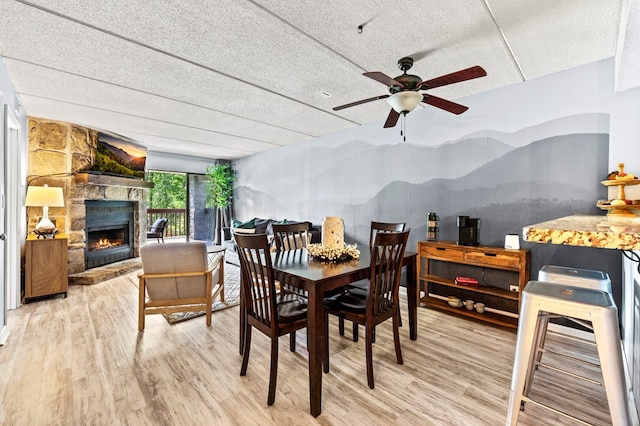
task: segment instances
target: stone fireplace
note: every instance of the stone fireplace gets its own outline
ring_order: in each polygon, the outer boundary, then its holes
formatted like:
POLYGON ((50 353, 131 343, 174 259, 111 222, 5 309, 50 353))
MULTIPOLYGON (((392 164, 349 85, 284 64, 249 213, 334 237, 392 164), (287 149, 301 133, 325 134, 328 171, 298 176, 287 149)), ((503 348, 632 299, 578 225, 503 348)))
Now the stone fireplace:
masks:
POLYGON ((135 203, 128 201, 116 201, 86 200, 85 205, 85 233, 86 237, 85 252, 85 270, 132 258, 134 251, 134 211, 135 203))
MULTIPOLYGON (((97 144, 97 131, 68 123, 29 117, 29 144, 28 185, 45 185, 62 187, 65 197, 65 207, 49 209, 49 216, 60 232, 68 235, 68 274, 72 275, 84 272, 86 269, 117 261, 123 256, 138 257, 140 245, 146 241, 146 199, 148 183, 139 180, 107 176, 80 174, 76 172, 85 169, 94 161, 97 144), (127 202, 128 223, 125 231, 121 223, 117 224, 123 234, 116 236, 115 228, 96 230, 91 222, 87 223, 87 206, 93 206, 95 202, 127 202), (105 232, 116 240, 126 238, 126 247, 109 248, 99 256, 94 254, 90 247, 98 242, 93 239, 100 236, 100 232, 105 232), (97 261, 96 257, 106 257, 97 261)), ((29 231, 34 228, 42 213, 41 208, 27 208, 29 231)))
MULTIPOLYGON (((133 257, 139 257, 139 247, 146 239, 146 189, 138 187, 128 187, 123 184, 135 185, 137 181, 124 178, 103 178, 99 176, 84 175, 75 177, 70 185, 70 197, 67 198, 66 205, 71 207, 68 231, 69 237, 69 275, 76 274, 89 269, 133 257), (96 244, 100 244, 100 235, 104 241, 109 234, 113 240, 122 239, 122 247, 108 247, 102 250, 94 250, 96 244)), ((117 245, 117 240, 111 242, 117 245)))

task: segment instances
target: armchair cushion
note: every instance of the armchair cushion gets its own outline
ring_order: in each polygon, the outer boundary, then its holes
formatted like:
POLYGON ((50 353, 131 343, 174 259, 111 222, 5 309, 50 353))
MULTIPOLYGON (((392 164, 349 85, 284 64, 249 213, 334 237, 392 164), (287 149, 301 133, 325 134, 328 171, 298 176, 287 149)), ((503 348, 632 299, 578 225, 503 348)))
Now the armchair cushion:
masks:
POLYGON ((191 272, 204 272, 199 276, 180 276, 160 278, 146 278, 147 294, 150 300, 167 299, 178 299, 198 297, 204 297, 206 293, 206 277, 204 273, 208 268, 208 262, 205 243, 191 242, 189 243, 174 243, 170 245, 163 245, 149 244, 141 247, 140 252, 144 274, 171 274, 191 272))

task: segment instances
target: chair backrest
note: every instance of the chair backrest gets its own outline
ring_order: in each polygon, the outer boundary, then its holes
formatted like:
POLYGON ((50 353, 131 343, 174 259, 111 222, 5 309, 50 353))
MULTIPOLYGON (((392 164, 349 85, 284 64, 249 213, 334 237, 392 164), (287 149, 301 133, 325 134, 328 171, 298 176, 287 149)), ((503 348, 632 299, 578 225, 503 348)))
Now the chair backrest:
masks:
POLYGON ((386 232, 400 232, 404 231, 405 227, 405 223, 388 223, 371 221, 370 235, 369 246, 370 248, 373 244, 377 233, 386 232))
POLYGON ((151 234, 152 233, 162 233, 166 227, 168 222, 168 218, 158 218, 153 224, 150 229, 151 234))
POLYGON ((310 241, 309 225, 306 221, 302 223, 288 224, 272 224, 276 249, 278 251, 292 250, 305 248, 310 241))
POLYGON ((274 329, 278 327, 277 318, 276 291, 268 240, 266 234, 234 234, 240 260, 241 278, 244 295, 246 313, 265 326, 274 329))
POLYGON ((373 316, 380 315, 390 310, 393 306, 397 306, 399 294, 400 277, 404 254, 410 230, 400 232, 378 232, 371 248, 371 262, 370 267, 371 271, 369 291, 367 297, 367 314, 373 316))
MULTIPOLYGON (((166 244, 145 244, 140 249, 140 256, 144 274, 172 274, 184 272, 205 272, 208 268, 208 260, 205 242, 190 242, 166 244)), ((192 277, 182 277, 150 278, 146 279, 147 294, 150 300, 169 299, 179 299, 204 296, 206 292, 206 276, 194 276, 192 277)))

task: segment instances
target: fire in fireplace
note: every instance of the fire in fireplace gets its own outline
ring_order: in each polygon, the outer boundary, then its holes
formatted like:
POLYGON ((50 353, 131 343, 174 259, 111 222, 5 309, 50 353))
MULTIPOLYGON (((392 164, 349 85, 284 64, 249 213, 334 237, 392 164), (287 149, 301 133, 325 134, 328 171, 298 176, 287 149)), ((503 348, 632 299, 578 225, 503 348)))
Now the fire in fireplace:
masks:
POLYGON ((134 202, 124 201, 87 201, 85 202, 86 214, 86 228, 85 269, 93 268, 133 257, 134 202))
POLYGON ((102 250, 118 246, 125 244, 126 228, 124 227, 121 227, 111 230, 104 229, 100 231, 95 231, 90 234, 88 239, 89 251, 102 250))

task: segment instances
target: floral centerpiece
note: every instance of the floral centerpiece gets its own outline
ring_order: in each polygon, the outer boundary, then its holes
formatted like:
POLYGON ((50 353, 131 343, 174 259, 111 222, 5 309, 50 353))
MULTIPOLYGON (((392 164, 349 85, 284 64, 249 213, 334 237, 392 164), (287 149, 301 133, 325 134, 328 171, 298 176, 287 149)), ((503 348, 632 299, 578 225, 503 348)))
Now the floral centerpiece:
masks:
POLYGON ((338 261, 350 259, 358 259, 360 254, 356 244, 346 244, 342 247, 329 247, 321 244, 314 243, 307 245, 307 251, 310 256, 325 261, 338 261))

